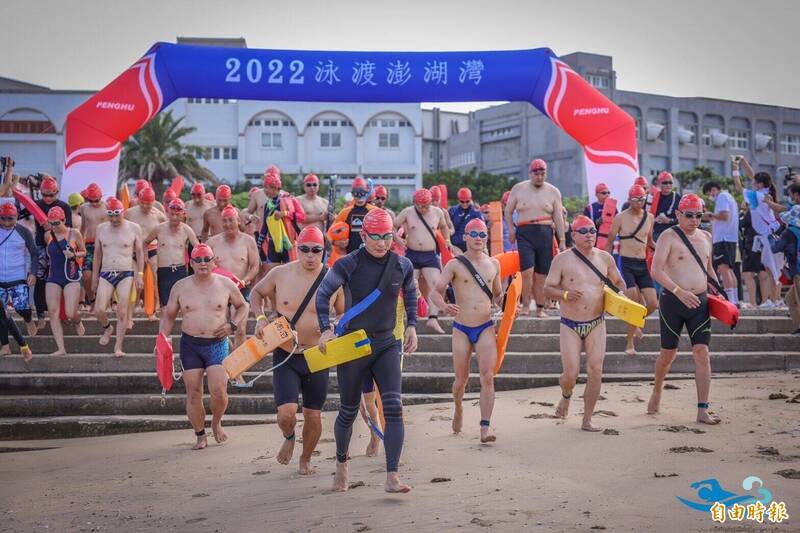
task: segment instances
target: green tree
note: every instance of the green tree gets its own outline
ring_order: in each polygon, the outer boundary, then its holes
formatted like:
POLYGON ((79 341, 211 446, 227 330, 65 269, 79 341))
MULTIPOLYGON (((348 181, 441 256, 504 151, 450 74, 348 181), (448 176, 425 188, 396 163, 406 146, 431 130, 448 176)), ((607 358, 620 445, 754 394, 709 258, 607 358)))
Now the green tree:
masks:
POLYGON ((220 182, 213 173, 201 166, 194 155, 201 151, 201 147, 183 144, 182 139, 187 135, 194 132, 197 128, 182 126, 183 116, 175 121, 171 111, 158 114, 140 130, 125 142, 121 156, 120 177, 123 182, 131 178, 148 180, 159 198, 176 174, 197 181, 207 181, 216 187, 220 182))
POLYGON ((443 184, 447 186, 449 201, 455 202, 457 190, 462 187, 467 187, 472 191, 473 199, 476 203, 483 203, 500 200, 503 193, 511 188, 517 182, 514 178, 483 172, 478 173, 477 169, 473 168, 467 172, 453 170, 442 172, 438 174, 423 174, 423 186, 427 188, 434 185, 443 184))

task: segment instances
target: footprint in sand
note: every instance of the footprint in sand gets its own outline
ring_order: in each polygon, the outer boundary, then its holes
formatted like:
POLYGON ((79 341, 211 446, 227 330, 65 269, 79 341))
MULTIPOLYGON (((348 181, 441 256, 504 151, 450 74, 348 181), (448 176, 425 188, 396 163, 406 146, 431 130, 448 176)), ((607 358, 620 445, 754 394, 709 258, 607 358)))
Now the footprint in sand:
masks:
POLYGON ((669 425, 667 426, 663 426, 658 430, 661 431, 679 433, 689 432, 697 434, 705 434, 705 431, 697 428, 690 428, 686 426, 680 425, 669 425))
POLYGON ((770 393, 768 397, 769 400, 789 399, 789 396, 783 393, 770 393))
POLYGON ((775 472, 775 474, 779 475, 787 479, 800 479, 800 470, 792 469, 786 469, 775 472))
POLYGON ((677 447, 672 447, 668 449, 672 453, 687 453, 696 452, 707 453, 711 453, 714 451, 705 447, 685 446, 681 446, 677 447))
POLYGON ((557 419, 560 418, 556 416, 551 414, 543 413, 533 413, 535 414, 531 414, 524 417, 526 419, 557 419))
POLYGON ((664 474, 654 473, 654 477, 657 478, 677 477, 678 477, 678 474, 676 473, 672 473, 664 474))
POLYGON ((601 433, 604 435, 610 435, 615 436, 620 435, 620 432, 617 430, 609 428, 607 428, 601 433))
POLYGON ((552 407, 555 405, 554 404, 550 402, 533 401, 528 405, 538 405, 546 407, 552 407))

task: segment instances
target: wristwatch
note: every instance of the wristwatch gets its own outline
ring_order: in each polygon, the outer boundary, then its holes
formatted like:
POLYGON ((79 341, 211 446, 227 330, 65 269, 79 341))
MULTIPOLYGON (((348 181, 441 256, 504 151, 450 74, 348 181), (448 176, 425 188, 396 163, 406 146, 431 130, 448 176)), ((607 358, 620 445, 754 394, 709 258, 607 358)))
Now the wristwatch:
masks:
POLYGON ((234 333, 238 330, 238 326, 231 321, 228 322, 228 323, 231 329, 231 332, 234 333))

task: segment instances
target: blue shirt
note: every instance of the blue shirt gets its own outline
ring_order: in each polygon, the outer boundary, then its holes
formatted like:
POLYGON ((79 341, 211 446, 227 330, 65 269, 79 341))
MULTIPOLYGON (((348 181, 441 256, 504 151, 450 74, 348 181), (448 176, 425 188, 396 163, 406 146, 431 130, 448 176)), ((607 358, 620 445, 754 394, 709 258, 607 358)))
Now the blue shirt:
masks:
POLYGON ((459 205, 448 208, 448 212, 453 223, 454 229, 455 231, 452 237, 452 243, 457 246, 463 248, 466 244, 463 237, 464 231, 467 224, 470 220, 475 219, 484 220, 480 211, 471 203, 468 209, 464 209, 459 205))
POLYGON ((18 224, 10 230, 0 228, 0 265, 0 282, 4 283, 25 280, 28 274, 32 273, 38 265, 38 252, 34 243, 33 236, 29 230, 18 224))

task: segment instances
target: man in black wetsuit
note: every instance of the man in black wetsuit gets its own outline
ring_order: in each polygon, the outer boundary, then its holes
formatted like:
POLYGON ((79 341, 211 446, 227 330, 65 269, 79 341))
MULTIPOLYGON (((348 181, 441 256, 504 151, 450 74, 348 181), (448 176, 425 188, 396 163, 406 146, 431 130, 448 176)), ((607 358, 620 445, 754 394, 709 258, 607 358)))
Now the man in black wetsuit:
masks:
POLYGON ((353 205, 345 206, 335 218, 335 222, 346 222, 350 228, 350 235, 347 250, 348 254, 360 248, 363 240, 361 236, 362 226, 363 220, 367 213, 378 208, 366 201, 369 195, 369 188, 365 179, 360 176, 356 176, 353 181, 351 187, 351 193, 353 196, 353 205))
POLYGON ((344 287, 346 310, 336 329, 336 334, 341 335, 361 329, 366 331, 372 346, 372 354, 337 366, 337 377, 340 394, 340 409, 334 425, 337 465, 333 489, 344 493, 348 488, 347 458, 353 423, 358 414, 364 377, 374 379, 381 394, 385 419, 384 446, 386 454, 387 477, 384 489, 388 492, 408 492, 411 488, 401 482, 398 475, 398 466, 404 438, 401 396, 401 343, 394 336, 398 294, 402 290, 407 320, 402 350, 411 354, 417 349, 416 321, 417 299, 413 268, 409 260, 390 251, 393 237, 393 223, 390 215, 382 209, 374 209, 364 217, 361 228, 366 246, 338 260, 326 275, 317 292, 316 307, 321 334, 319 344, 323 351, 326 342, 335 337, 329 318, 330 298, 340 287, 344 287))
POLYGON ((653 241, 656 242, 663 231, 678 224, 676 212, 680 199, 680 195, 673 190, 673 185, 674 179, 671 173, 663 171, 658 175, 659 193, 658 204, 654 213, 655 219, 655 223, 653 227, 653 241))

